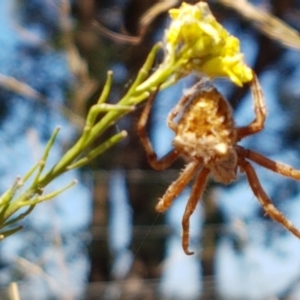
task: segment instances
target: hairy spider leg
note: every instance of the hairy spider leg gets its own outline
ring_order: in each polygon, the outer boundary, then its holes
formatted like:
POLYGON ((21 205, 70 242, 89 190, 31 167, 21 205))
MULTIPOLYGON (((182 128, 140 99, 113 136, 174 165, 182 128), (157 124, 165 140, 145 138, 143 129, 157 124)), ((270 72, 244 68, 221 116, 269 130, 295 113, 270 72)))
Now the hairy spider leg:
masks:
POLYGON ((176 105, 170 112, 168 115, 167 120, 167 124, 169 128, 175 132, 177 131, 178 125, 175 121, 174 123, 174 118, 181 112, 182 112, 184 107, 187 103, 191 101, 191 97, 198 91, 202 89, 201 88, 205 87, 205 85, 209 83, 209 82, 208 78, 204 77, 190 89, 186 92, 184 96, 180 99, 176 105))
POLYGON ((292 179, 300 180, 300 170, 298 170, 286 164, 281 163, 270 159, 265 156, 258 153, 252 150, 247 149, 241 146, 237 146, 237 150, 240 155, 249 159, 269 170, 292 179))
POLYGON ((162 198, 161 198, 156 206, 156 210, 161 213, 165 211, 170 207, 174 200, 183 190, 191 180, 197 170, 200 166, 200 163, 197 161, 193 161, 189 163, 188 163, 179 176, 168 188, 162 198))
POLYGON ((154 100, 157 94, 159 89, 157 89, 156 92, 151 95, 146 103, 139 120, 137 126, 137 132, 140 138, 142 144, 145 150, 148 160, 149 164, 156 170, 163 170, 167 168, 178 158, 178 153, 173 149, 160 159, 158 159, 156 154, 153 148, 150 140, 148 136, 146 131, 146 127, 149 117, 154 100))
POLYGON ((254 74, 253 73, 253 78, 251 84, 251 90, 254 104, 255 118, 250 124, 246 126, 240 127, 236 129, 237 133, 237 142, 246 137, 253 134, 257 133, 262 130, 263 130, 267 112, 266 111, 266 107, 262 90, 261 86, 256 75, 254 74))
POLYGON ((168 115, 167 120, 167 124, 169 128, 175 132, 177 131, 178 124, 175 121, 174 123, 174 119, 182 110, 182 109, 187 103, 190 99, 190 96, 188 95, 186 95, 182 97, 173 109, 172 109, 168 115))
POLYGON ((252 165, 243 158, 239 157, 239 164, 245 172, 252 190, 255 195, 259 201, 266 213, 274 220, 280 223, 297 237, 300 239, 300 231, 281 213, 274 205, 265 192, 260 183, 256 173, 252 165))
POLYGON ((210 169, 204 167, 203 168, 198 175, 196 179, 192 189, 191 194, 187 203, 185 211, 183 216, 182 223, 183 232, 182 241, 182 245, 184 252, 188 255, 192 255, 195 253, 188 250, 189 242, 189 221, 190 217, 193 213, 195 210, 196 206, 200 199, 206 186, 207 180, 210 173, 210 169))

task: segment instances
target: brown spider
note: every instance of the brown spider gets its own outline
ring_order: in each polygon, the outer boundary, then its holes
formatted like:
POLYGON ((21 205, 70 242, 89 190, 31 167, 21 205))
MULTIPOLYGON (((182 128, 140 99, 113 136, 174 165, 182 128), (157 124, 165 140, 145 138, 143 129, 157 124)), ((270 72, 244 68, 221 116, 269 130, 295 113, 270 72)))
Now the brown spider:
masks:
POLYGON ((174 148, 162 158, 158 160, 146 132, 146 126, 149 115, 156 93, 151 96, 145 106, 138 123, 137 131, 146 152, 150 165, 157 170, 167 169, 180 155, 188 162, 178 178, 169 187, 156 206, 157 212, 164 212, 169 208, 173 201, 183 190, 196 173, 196 178, 182 220, 183 233, 182 240, 183 251, 188 255, 194 254, 188 250, 189 240, 189 220, 205 188, 209 174, 218 182, 228 184, 236 179, 238 168, 245 173, 252 189, 266 213, 273 219, 280 223, 300 239, 300 232, 293 225, 273 204, 263 189, 254 169, 248 159, 276 173, 295 179, 300 180, 300 171, 281 163, 271 160, 260 154, 237 145, 239 141, 248 136, 257 133, 263 129, 266 116, 266 109, 262 91, 258 80, 255 75, 250 85, 254 103, 255 119, 247 126, 235 128, 231 107, 221 94, 207 80, 196 83, 180 100, 168 115, 167 122, 170 129, 174 131, 175 135, 172 143, 174 148), (173 119, 181 113, 176 123, 173 119))

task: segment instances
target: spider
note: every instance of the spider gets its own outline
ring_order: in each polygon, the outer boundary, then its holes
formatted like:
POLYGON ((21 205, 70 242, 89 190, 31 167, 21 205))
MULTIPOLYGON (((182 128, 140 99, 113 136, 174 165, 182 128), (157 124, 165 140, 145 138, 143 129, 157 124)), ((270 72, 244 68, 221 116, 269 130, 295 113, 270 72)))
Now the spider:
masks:
POLYGON ((176 133, 172 143, 173 149, 162 158, 158 160, 146 131, 147 123, 153 102, 158 91, 150 96, 143 110, 137 125, 137 131, 151 166, 157 170, 163 170, 169 167, 178 157, 182 157, 188 162, 177 179, 170 185, 156 206, 156 210, 161 213, 166 211, 171 205, 174 200, 195 176, 195 180, 190 196, 187 202, 182 221, 183 232, 182 237, 182 246, 184 251, 188 256, 194 253, 189 251, 189 220, 205 188, 209 175, 222 184, 228 184, 236 179, 238 169, 245 173, 251 188, 266 213, 274 220, 280 223, 300 239, 300 231, 275 207, 262 187, 255 171, 249 160, 254 162, 274 172, 300 181, 300 171, 289 166, 272 160, 256 152, 238 145, 239 141, 246 137, 257 133, 263 130, 266 117, 266 108, 261 87, 255 74, 251 84, 251 89, 254 105, 255 119, 247 126, 235 127, 232 111, 228 103, 209 80, 201 80, 189 89, 170 112, 167 119, 168 127, 176 133), (173 120, 177 117, 177 121, 173 120))

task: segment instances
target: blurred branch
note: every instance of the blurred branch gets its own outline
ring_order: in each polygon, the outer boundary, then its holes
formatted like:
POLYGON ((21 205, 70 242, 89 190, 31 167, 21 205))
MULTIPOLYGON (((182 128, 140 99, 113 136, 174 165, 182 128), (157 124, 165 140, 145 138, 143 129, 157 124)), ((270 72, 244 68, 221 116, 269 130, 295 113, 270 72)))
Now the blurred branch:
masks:
POLYGON ((13 23, 13 27, 16 31, 21 39, 23 39, 26 43, 30 43, 30 44, 43 49, 44 50, 51 50, 52 48, 52 47, 49 42, 33 33, 25 28, 16 23, 13 23))
MULTIPOLYGON (((71 16, 71 6, 69 0, 60 0, 59 18, 60 26, 62 37, 62 41, 67 54, 67 59, 69 67, 71 71, 75 76, 77 80, 76 85, 75 84, 72 91, 73 95, 73 100, 70 104, 75 112, 79 115, 85 110, 87 101, 97 88, 98 84, 95 79, 91 78, 86 61, 81 57, 77 48, 74 42, 74 37, 73 26, 71 16)), ((82 129, 82 125, 84 125, 84 120, 81 119, 81 125, 79 129, 82 129)))
POLYGON ((156 3, 145 12, 141 17, 139 23, 139 36, 132 36, 124 34, 114 32, 108 29, 104 26, 98 22, 94 21, 93 24, 96 29, 103 35, 115 41, 115 42, 133 44, 131 45, 136 45, 140 44, 143 40, 147 31, 152 23, 160 14, 165 12, 179 3, 180 3, 180 0, 163 0, 156 3))
POLYGON ((45 279, 45 281, 51 289, 52 290, 57 292, 59 289, 60 288, 58 284, 53 277, 46 273, 43 269, 43 268, 23 258, 19 257, 16 261, 17 265, 21 271, 22 271, 28 275, 30 275, 29 274, 38 276, 45 279))
POLYGON ((291 27, 280 19, 265 11, 256 6, 253 5, 246 0, 216 0, 220 3, 236 11, 243 17, 253 23, 256 28, 257 28, 266 35, 271 38, 274 39, 283 45, 300 51, 300 36, 299 32, 291 27))
POLYGON ((66 49, 68 56, 68 61, 70 68, 72 72, 80 81, 89 78, 89 75, 86 63, 80 56, 78 52, 77 48, 74 43, 73 32, 73 26, 71 22, 71 9, 70 5, 69 0, 60 0, 59 19, 62 36, 62 40, 64 44, 64 48, 66 49))
POLYGON ((51 108, 52 109, 57 110, 63 114, 67 118, 78 128, 76 129, 82 129, 84 124, 84 120, 79 116, 75 114, 69 109, 66 106, 57 104, 55 100, 49 99, 37 91, 27 84, 14 78, 10 76, 6 76, 0 73, 0 86, 10 91, 20 95, 29 99, 37 101, 51 108))
MULTIPOLYGON (((59 11, 59 21, 62 45, 67 54, 67 58, 70 69, 72 73, 76 77, 77 81, 73 88, 73 101, 69 103, 72 105, 73 111, 62 105, 53 104, 51 100, 42 95, 25 83, 11 77, 0 74, 0 85, 14 92, 41 102, 52 108, 58 110, 75 125, 78 130, 81 130, 84 124, 84 119, 79 116, 85 109, 87 99, 94 93, 98 86, 98 82, 90 77, 86 62, 81 58, 76 46, 75 47, 73 32, 73 26, 71 18, 71 9, 69 0, 60 0, 59 11), (73 112, 74 110, 77 114, 73 112)), ((53 45, 48 41, 40 37, 16 23, 13 23, 13 27, 22 39, 27 43, 45 50, 53 50, 53 45)))
POLYGON ((9 300, 20 300, 19 292, 18 287, 16 282, 12 282, 8 287, 7 289, 8 299, 9 300))

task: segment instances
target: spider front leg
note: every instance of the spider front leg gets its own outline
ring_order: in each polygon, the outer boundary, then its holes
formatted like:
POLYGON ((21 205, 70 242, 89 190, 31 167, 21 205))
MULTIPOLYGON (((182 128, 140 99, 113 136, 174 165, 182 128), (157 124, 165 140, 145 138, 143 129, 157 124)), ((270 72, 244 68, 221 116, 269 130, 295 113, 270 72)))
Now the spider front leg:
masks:
POLYGON ((175 133, 177 130, 177 124, 178 123, 174 122, 174 118, 182 111, 185 106, 191 99, 191 97, 193 97, 198 93, 204 88, 206 84, 210 83, 208 79, 209 78, 203 77, 195 84, 189 89, 188 89, 173 109, 172 109, 167 118, 167 123, 169 128, 172 129, 175 133))
POLYGON ((177 124, 178 123, 174 122, 174 118, 182 111, 184 107, 190 99, 190 93, 188 93, 188 94, 182 97, 176 105, 171 111, 168 115, 167 120, 168 127, 174 131, 175 133, 177 130, 177 124))
POLYGON ((267 112, 266 111, 266 107, 263 94, 262 89, 258 80, 257 76, 253 73, 253 78, 251 84, 251 90, 254 104, 255 118, 248 126, 240 127, 236 129, 237 131, 237 141, 239 141, 244 138, 248 136, 256 133, 260 131, 264 128, 264 125, 266 117, 267 112))
POLYGON ((205 188, 210 170, 204 167, 200 172, 196 179, 195 183, 194 183, 190 198, 189 199, 186 206, 182 221, 183 232, 182 241, 182 246, 184 251, 187 255, 191 255, 195 253, 188 250, 189 242, 189 220, 195 209, 205 188))
POLYGON ((145 150, 149 163, 154 169, 159 170, 163 170, 169 167, 178 157, 177 151, 173 150, 168 153, 163 157, 161 159, 157 159, 157 156, 153 148, 150 140, 147 134, 146 129, 147 124, 152 106, 155 98, 158 92, 158 90, 150 96, 143 110, 137 125, 137 132, 140 138, 142 144, 145 150))
POLYGON ((259 201, 266 213, 274 220, 281 224, 293 234, 300 239, 300 232, 282 213, 276 208, 263 189, 261 185, 254 169, 249 162, 242 158, 239 159, 239 164, 245 172, 250 185, 253 192, 259 201))
POLYGON ((178 178, 170 185, 165 193, 156 206, 156 210, 161 213, 165 212, 171 205, 176 197, 181 194, 183 190, 187 185, 199 167, 199 163, 197 161, 193 161, 186 165, 186 166, 183 170, 178 178))

